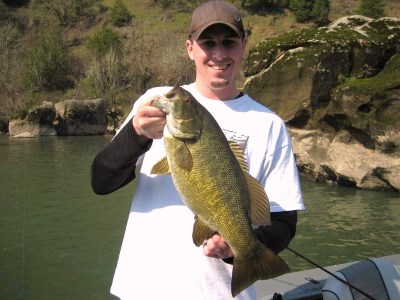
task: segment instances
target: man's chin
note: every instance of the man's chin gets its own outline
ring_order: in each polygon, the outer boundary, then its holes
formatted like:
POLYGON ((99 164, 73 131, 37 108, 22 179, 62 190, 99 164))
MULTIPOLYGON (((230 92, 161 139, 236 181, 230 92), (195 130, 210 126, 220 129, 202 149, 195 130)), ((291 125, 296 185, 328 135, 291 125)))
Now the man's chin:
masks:
POLYGON ((220 89, 224 88, 229 85, 229 81, 225 80, 220 80, 216 81, 213 81, 211 82, 211 86, 216 89, 220 89))

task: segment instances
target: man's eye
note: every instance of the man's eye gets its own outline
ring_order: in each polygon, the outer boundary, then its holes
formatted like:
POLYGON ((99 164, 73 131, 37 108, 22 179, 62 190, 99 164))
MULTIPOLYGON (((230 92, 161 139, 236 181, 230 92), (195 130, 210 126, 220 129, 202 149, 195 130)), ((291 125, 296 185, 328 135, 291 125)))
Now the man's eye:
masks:
POLYGON ((209 48, 213 47, 215 43, 212 41, 205 41, 203 44, 203 46, 209 48))
POLYGON ((234 47, 236 45, 236 41, 232 40, 224 40, 223 43, 224 46, 230 48, 234 47))

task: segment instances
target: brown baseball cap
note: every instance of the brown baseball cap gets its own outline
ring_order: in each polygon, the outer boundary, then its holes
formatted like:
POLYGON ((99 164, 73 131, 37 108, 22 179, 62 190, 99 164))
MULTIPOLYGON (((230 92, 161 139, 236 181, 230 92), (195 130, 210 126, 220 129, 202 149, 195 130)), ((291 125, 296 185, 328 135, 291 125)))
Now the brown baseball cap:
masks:
POLYGON ((210 26, 216 24, 224 24, 233 29, 241 39, 245 36, 244 28, 241 16, 239 11, 231 4, 223 1, 213 0, 204 3, 195 10, 192 15, 192 19, 189 32, 189 36, 195 40, 197 40, 204 30, 210 26))

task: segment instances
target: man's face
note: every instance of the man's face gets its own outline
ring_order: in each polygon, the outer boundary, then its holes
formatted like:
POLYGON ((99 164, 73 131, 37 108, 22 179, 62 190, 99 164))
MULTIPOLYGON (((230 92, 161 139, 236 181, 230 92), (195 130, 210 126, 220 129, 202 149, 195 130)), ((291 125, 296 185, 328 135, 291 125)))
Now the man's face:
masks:
POLYGON ((186 45, 189 56, 195 63, 196 67, 196 83, 201 92, 208 97, 216 93, 219 95, 223 94, 227 96, 236 96, 229 93, 238 93, 235 84, 236 78, 240 70, 247 39, 241 39, 233 30, 226 26, 221 24, 216 24, 206 29, 196 41, 187 40, 186 45))

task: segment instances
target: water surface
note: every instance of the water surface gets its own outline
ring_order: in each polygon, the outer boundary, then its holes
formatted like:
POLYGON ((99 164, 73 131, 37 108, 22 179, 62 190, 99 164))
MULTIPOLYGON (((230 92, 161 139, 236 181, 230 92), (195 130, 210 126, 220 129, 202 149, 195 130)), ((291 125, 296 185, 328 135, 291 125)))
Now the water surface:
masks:
MULTIPOLYGON (((90 188, 90 166, 94 156, 107 142, 101 137, 44 137, 29 139, 13 139, 0 134, 0 299, 110 299, 109 289, 122 240, 134 187, 133 183, 108 196, 96 196, 90 188)), ((349 188, 320 185, 307 181, 302 182, 307 211, 299 214, 298 232, 290 247, 324 266, 363 259, 400 253, 400 245, 398 233, 400 229, 400 193, 369 192, 349 188)), ((307 269, 314 267, 286 250, 281 254, 293 271, 307 269)))

